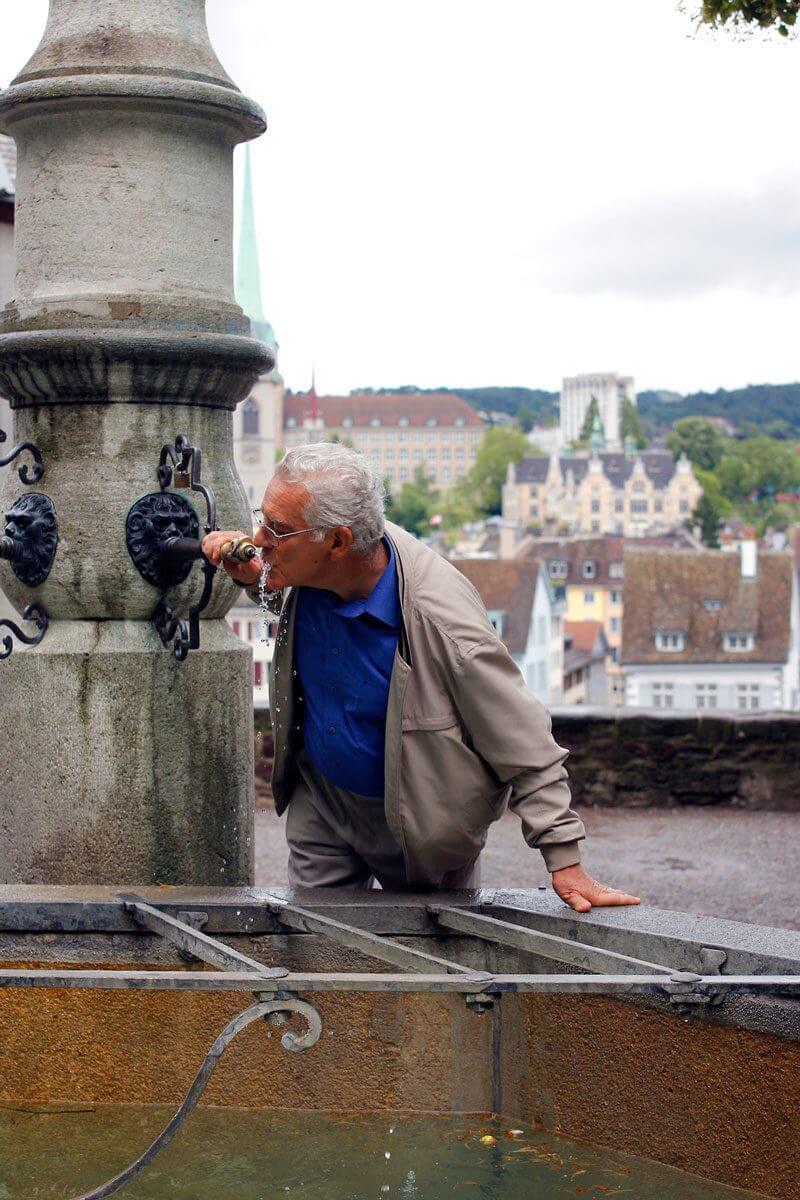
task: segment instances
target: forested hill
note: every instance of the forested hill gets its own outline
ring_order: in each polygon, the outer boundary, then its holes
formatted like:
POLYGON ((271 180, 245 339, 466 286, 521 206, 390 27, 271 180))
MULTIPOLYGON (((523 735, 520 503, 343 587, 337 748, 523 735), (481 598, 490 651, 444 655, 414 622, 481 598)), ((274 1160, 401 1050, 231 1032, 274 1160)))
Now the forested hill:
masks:
POLYGON ((644 424, 651 432, 673 425, 676 420, 689 416, 714 416, 729 419, 740 434, 766 433, 779 437, 800 437, 800 382, 776 385, 752 385, 729 391, 718 389, 715 393, 701 392, 680 396, 675 393, 644 391, 638 394, 638 408, 644 424))
MULTIPOLYGON (((800 437, 800 383, 751 385, 730 391, 700 392, 687 395, 661 390, 642 391, 638 395, 638 408, 647 432, 651 435, 669 428, 679 419, 688 416, 713 416, 727 418, 745 437, 761 431, 777 437, 800 437)), ((533 424, 552 424, 557 417, 558 393, 539 389, 516 387, 452 388, 421 389, 407 385, 392 389, 358 389, 365 391, 451 392, 463 397, 477 410, 505 412, 519 418, 525 428, 533 424)))

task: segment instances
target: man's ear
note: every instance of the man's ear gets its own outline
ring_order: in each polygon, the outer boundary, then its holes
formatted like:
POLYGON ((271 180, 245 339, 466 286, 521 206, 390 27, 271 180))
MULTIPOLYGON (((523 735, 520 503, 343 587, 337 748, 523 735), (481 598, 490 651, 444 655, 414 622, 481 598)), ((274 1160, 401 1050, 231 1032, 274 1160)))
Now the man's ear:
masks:
POLYGON ((351 550, 353 542, 353 535, 352 531, 349 527, 342 525, 332 528, 331 554, 337 558, 346 554, 351 550))

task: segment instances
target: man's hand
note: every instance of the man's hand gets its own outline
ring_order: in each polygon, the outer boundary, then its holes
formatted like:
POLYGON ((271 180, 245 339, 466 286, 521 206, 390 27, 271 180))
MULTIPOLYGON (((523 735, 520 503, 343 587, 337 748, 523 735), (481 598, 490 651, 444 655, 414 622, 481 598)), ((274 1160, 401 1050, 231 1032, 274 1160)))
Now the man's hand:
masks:
POLYGON ((224 543, 246 536, 242 531, 214 531, 202 537, 201 548, 205 557, 216 566, 222 565, 227 574, 236 581, 249 587, 257 583, 260 577, 262 562, 261 557, 257 556, 246 563, 223 559, 221 553, 224 543))
POLYGON ((579 863, 552 872, 551 878, 553 887, 558 896, 574 910, 580 912, 587 912, 593 907, 631 905, 640 904, 640 899, 619 890, 602 885, 589 876, 579 863))

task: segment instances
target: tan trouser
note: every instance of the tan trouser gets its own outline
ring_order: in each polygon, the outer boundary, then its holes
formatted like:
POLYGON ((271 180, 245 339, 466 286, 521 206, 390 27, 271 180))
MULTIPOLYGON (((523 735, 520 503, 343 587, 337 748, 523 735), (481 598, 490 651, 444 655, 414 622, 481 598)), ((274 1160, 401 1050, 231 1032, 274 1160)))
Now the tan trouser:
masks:
MULTIPOLYGON (((382 798, 362 796, 332 783, 311 762, 303 748, 298 757, 298 780, 288 807, 286 833, 289 849, 288 875, 290 884, 297 887, 335 887, 372 888, 378 884, 386 890, 404 890, 408 888, 402 852, 387 825, 382 798)), ((442 889, 477 888, 480 883, 480 865, 477 859, 463 868, 449 872, 442 882, 442 889)))

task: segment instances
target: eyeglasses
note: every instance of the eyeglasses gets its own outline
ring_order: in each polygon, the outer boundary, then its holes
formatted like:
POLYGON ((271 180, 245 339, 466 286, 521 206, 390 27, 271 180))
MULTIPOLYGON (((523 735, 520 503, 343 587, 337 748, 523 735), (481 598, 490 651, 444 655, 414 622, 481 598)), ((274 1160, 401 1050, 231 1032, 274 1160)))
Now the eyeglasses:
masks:
POLYGON ((278 546, 281 540, 287 538, 301 534, 317 531, 326 527, 311 527, 304 529, 292 531, 282 534, 278 533, 265 522, 261 510, 253 508, 252 512, 254 519, 262 531, 266 534, 268 544, 274 548, 278 546))

